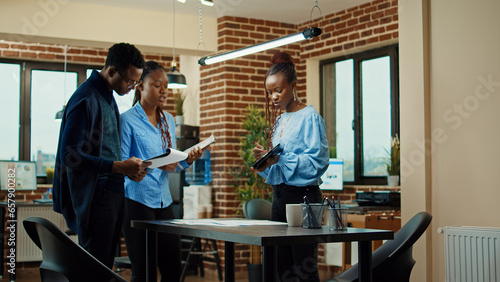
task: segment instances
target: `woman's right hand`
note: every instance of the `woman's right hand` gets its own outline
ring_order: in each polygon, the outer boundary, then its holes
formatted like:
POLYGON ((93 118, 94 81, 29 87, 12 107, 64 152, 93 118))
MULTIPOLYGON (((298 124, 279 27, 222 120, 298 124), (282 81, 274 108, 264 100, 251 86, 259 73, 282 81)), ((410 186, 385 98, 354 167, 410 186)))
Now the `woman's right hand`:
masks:
POLYGON ((266 151, 265 151, 263 146, 256 142, 255 141, 255 146, 252 151, 255 159, 256 160, 260 159, 261 157, 265 155, 266 151))

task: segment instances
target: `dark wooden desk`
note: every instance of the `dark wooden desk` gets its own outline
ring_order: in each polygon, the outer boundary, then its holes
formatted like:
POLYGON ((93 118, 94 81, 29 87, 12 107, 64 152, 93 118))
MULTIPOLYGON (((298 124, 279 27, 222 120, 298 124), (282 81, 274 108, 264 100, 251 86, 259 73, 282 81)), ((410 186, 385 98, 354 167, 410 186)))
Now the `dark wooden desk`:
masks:
POLYGON ((285 225, 247 226, 232 227, 199 225, 175 224, 168 221, 156 220, 133 220, 130 226, 146 230, 147 270, 147 281, 157 281, 157 232, 162 232, 225 241, 225 281, 234 281, 234 244, 238 243, 263 246, 263 281, 274 281, 275 275, 274 265, 275 257, 275 246, 280 245, 358 241, 359 275, 361 282, 372 282, 371 263, 371 240, 378 240, 393 239, 393 231, 350 228, 344 231, 331 231, 325 226, 320 229, 307 229, 300 227, 289 227, 285 225))

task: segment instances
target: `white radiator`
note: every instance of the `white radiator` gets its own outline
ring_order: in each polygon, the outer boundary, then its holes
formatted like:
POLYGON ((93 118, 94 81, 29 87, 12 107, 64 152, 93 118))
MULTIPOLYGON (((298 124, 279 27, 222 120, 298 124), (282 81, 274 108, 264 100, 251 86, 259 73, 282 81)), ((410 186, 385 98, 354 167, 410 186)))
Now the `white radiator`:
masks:
POLYGON ((460 226, 458 227, 444 227, 445 247, 446 281, 449 282, 500 282, 500 228, 477 227, 467 226, 460 226))
POLYGON ((62 215, 53 211, 51 206, 44 205, 42 206, 31 205, 29 206, 17 206, 17 218, 18 226, 16 235, 17 247, 17 262, 38 261, 42 261, 42 252, 33 242, 26 232, 22 224, 23 220, 31 216, 35 216, 45 218, 52 222, 63 231, 67 230, 67 226, 62 215))

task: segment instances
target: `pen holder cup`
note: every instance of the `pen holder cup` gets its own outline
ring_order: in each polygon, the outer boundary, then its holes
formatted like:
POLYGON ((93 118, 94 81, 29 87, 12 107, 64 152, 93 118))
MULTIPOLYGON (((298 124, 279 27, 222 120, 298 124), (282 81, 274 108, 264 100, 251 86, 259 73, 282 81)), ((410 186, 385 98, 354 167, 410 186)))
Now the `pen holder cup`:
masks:
POLYGON ((313 203, 309 204, 301 204, 302 210, 302 227, 305 228, 321 228, 322 226, 323 212, 324 205, 320 203, 313 203))
POLYGON ((347 229, 347 213, 348 209, 346 208, 335 208, 329 207, 329 230, 343 230, 347 229))

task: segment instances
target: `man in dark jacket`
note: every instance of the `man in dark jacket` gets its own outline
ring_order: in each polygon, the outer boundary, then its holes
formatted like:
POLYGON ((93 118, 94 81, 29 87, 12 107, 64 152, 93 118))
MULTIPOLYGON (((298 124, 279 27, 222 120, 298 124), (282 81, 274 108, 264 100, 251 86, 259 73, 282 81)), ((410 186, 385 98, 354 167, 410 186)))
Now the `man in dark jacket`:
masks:
POLYGON ((119 239, 124 209, 124 174, 140 182, 146 173, 146 167, 151 164, 134 157, 121 161, 120 124, 119 112, 113 94, 113 90, 120 95, 124 95, 134 88, 141 76, 144 65, 144 60, 139 50, 132 45, 124 43, 114 44, 109 50, 105 64, 101 72, 93 71, 91 75, 74 93, 66 105, 61 124, 56 161, 53 189, 54 210, 63 214, 69 228, 78 234, 79 244, 100 261, 111 268, 119 239))

